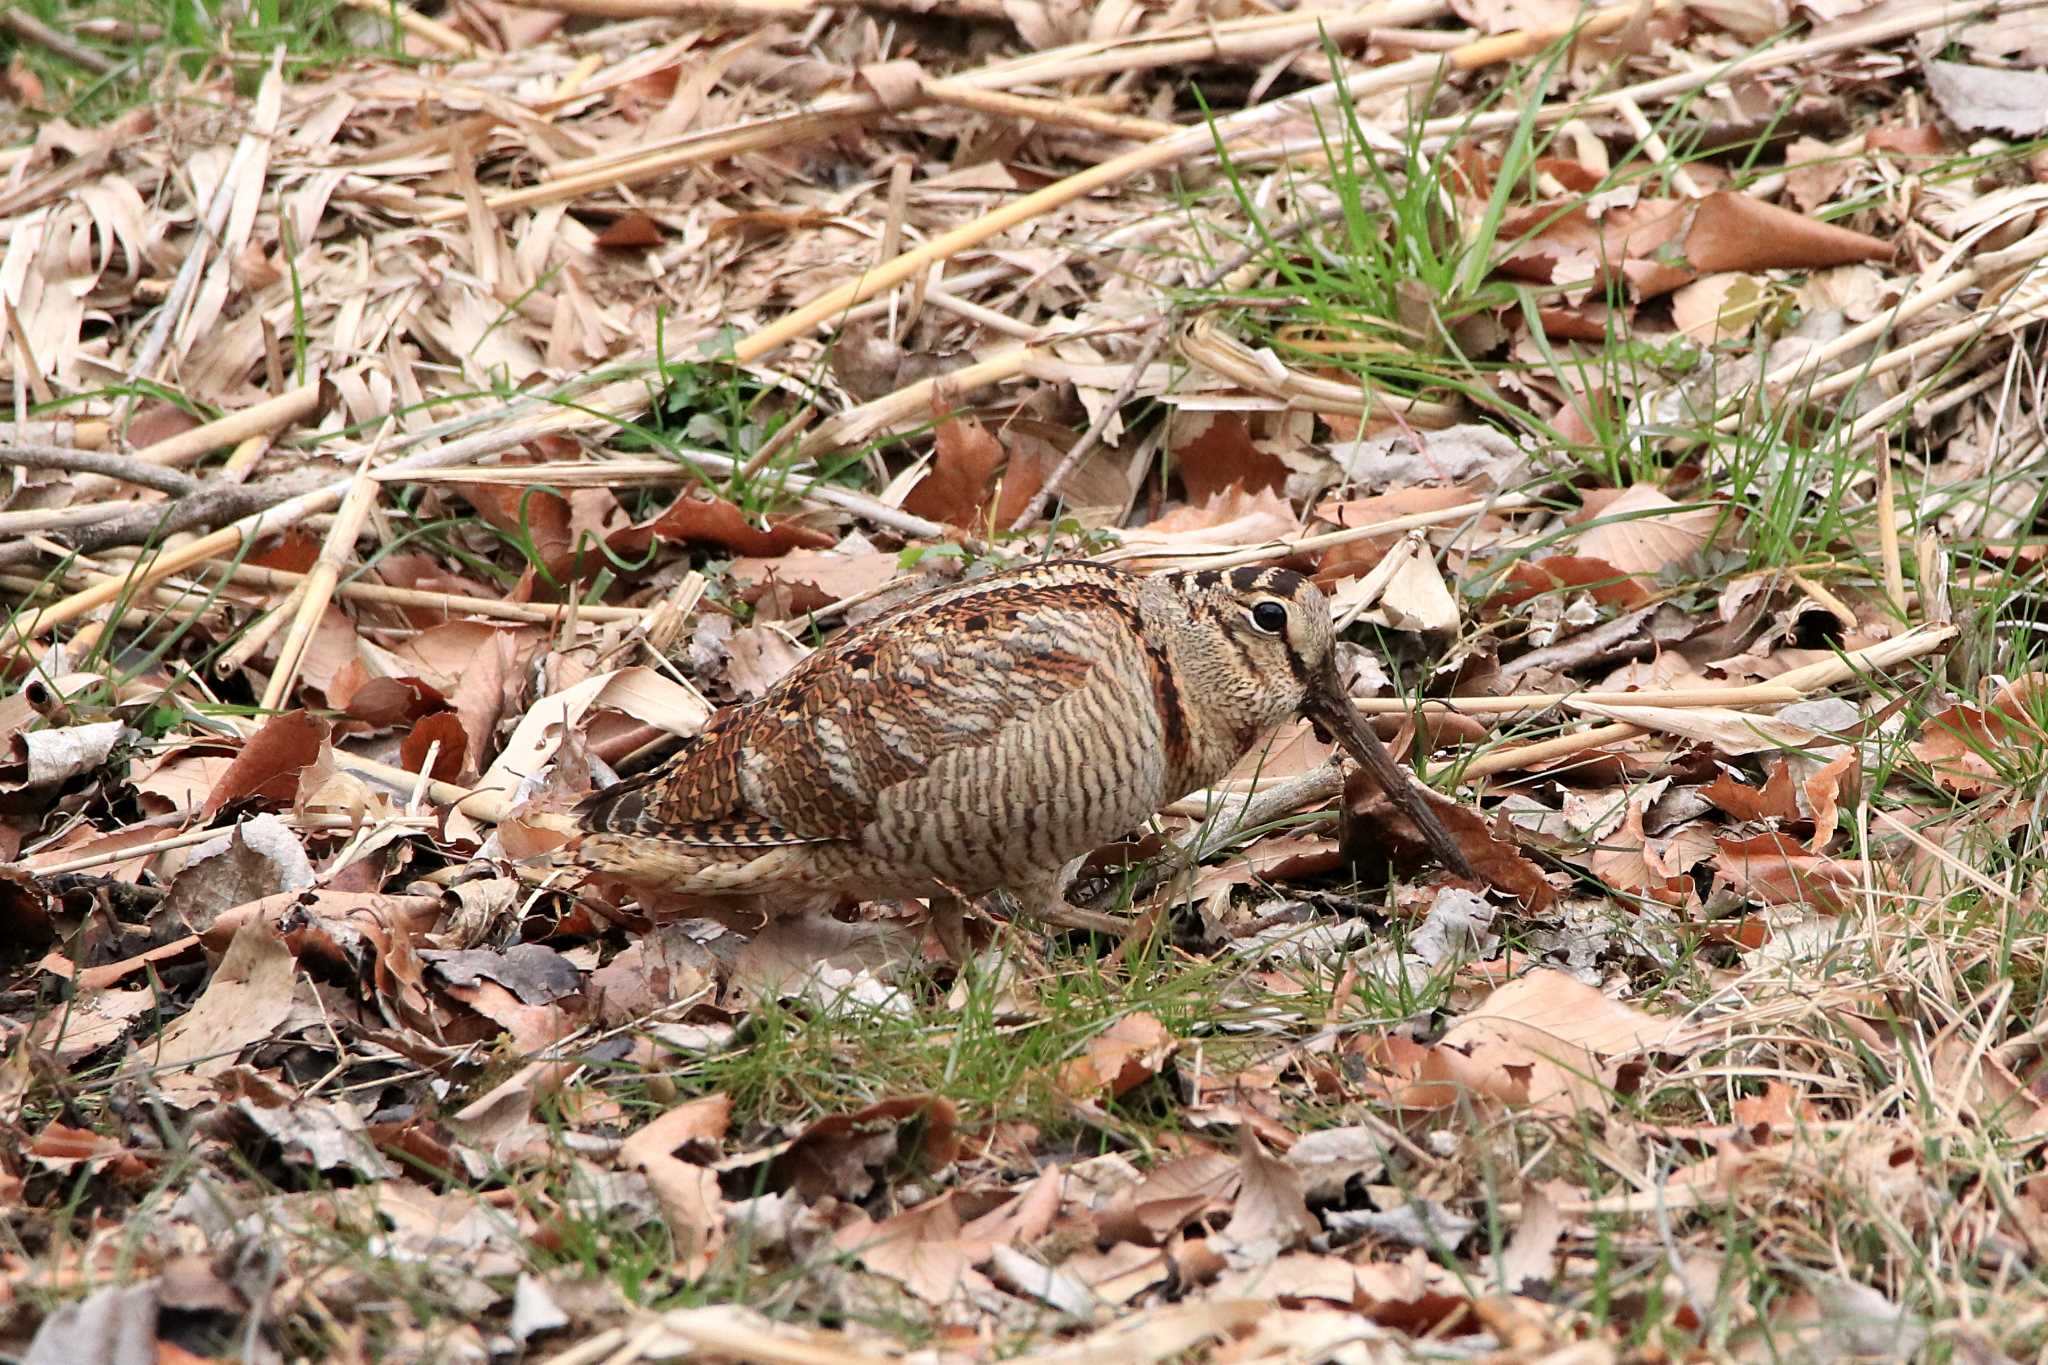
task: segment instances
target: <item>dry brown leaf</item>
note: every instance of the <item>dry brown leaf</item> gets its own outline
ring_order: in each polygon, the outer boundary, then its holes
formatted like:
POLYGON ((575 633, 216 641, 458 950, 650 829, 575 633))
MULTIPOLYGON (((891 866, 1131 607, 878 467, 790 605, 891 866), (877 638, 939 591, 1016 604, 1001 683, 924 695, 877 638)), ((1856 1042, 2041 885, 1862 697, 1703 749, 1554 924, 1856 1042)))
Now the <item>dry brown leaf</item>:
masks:
POLYGON ((936 448, 930 469, 902 501, 904 511, 979 534, 992 522, 1002 528, 1017 516, 1043 483, 1034 463, 1015 460, 991 432, 975 419, 955 416, 940 422, 935 437, 936 448))
POLYGON ((616 555, 637 560, 656 542, 714 545, 739 556, 776 557, 797 548, 822 549, 835 543, 832 534, 786 519, 770 519, 766 528, 755 526, 738 506, 713 496, 686 492, 651 520, 613 531, 606 538, 607 547, 616 555))
POLYGON ((1277 457, 1257 448, 1244 418, 1234 412, 1175 412, 1169 440, 1172 467, 1179 476, 1191 503, 1204 503, 1232 489, 1254 492, 1268 491, 1278 493, 1284 490, 1288 469, 1277 457))
POLYGON ((1611 999, 1564 973, 1540 968, 1494 991, 1477 1007, 1457 1020, 1437 1043, 1425 1046, 1391 1036, 1366 1043, 1365 1055, 1388 1102, 1402 1108, 1437 1109, 1476 1099, 1490 1100, 1543 1113, 1605 1112, 1608 1080, 1618 1059, 1675 1045, 1682 1035, 1678 1026, 1611 999))
POLYGON ((1648 604, 1655 596, 1652 587, 1606 560, 1585 556, 1552 555, 1535 560, 1517 560, 1509 569, 1505 579, 1517 587, 1496 593, 1489 601, 1502 608, 1517 605, 1534 596, 1563 589, 1584 588, 1600 603, 1630 609, 1648 604))
POLYGON ((232 763, 224 771, 200 808, 201 819, 209 819, 230 802, 255 797, 288 805, 297 793, 300 773, 317 758, 328 737, 328 724, 301 711, 290 711, 271 717, 246 741, 232 763))
POLYGON ((1121 1016, 1089 1041, 1085 1054, 1068 1063, 1061 1073, 1060 1086, 1066 1093, 1079 1097, 1120 1096, 1158 1074, 1179 1043, 1152 1014, 1137 1012, 1121 1016))
POLYGON ((1097 1219, 1102 1237, 1156 1246, 1192 1220, 1223 1210, 1236 1192, 1241 1173, 1241 1163, 1227 1152, 1206 1150, 1170 1161, 1150 1172, 1140 1184, 1119 1189, 1097 1219))
POLYGON ((986 1262, 995 1244, 982 1238, 963 1236, 955 1195, 950 1193, 875 1224, 862 1213, 835 1234, 834 1245, 868 1269, 895 1280, 927 1304, 942 1305, 966 1295, 979 1296, 995 1293, 995 1286, 974 1267, 986 1262))
POLYGON ((1737 893, 1765 904, 1808 904, 1836 913, 1845 908, 1863 885, 1884 884, 1873 864, 1863 860, 1834 859, 1813 854, 1788 837, 1769 832, 1749 839, 1718 839, 1714 866, 1737 893))
POLYGON ((1503 270, 1542 283, 1568 283, 1602 276, 1617 266, 1638 300, 1659 296, 1706 273, 1781 269, 1815 269, 1861 261, 1886 261, 1896 253, 1891 243, 1795 213, 1735 192, 1717 191, 1702 198, 1645 200, 1594 219, 1583 206, 1536 206, 1511 215, 1502 228, 1510 237, 1535 230, 1535 236, 1503 262, 1503 270))
POLYGON ((1980 796, 1992 788, 2008 785, 2020 764, 2007 754, 2018 746, 2034 750, 2046 742, 2028 705, 2048 686, 2048 674, 2033 673, 2000 687, 1988 707, 1960 703, 1935 714, 1924 723, 1920 737, 1909 746, 1913 755, 1929 765, 1940 785, 1965 797, 1980 796))
POLYGON ((1321 1224, 1306 1206, 1300 1174, 1290 1163, 1267 1152, 1249 1126, 1241 1127, 1239 1187, 1229 1221, 1219 1235, 1226 1260, 1235 1267, 1270 1262, 1282 1252, 1295 1249, 1322 1231, 1321 1224))
POLYGON ((772 1160, 773 1179, 813 1202, 825 1196, 855 1200, 864 1198, 875 1186, 875 1170, 914 1155, 925 1169, 936 1170, 953 1162, 961 1151, 956 1112, 950 1102, 935 1096, 888 1099, 851 1114, 830 1115, 812 1124, 772 1160))
POLYGON ((290 1010, 297 959, 273 925, 258 916, 241 924, 203 993, 188 1012, 172 1023, 153 1046, 145 1049, 134 1059, 147 1070, 168 1101, 187 1108, 209 1097, 212 1078, 234 1065, 241 1048, 268 1039, 290 1010))
POLYGON ((1612 564, 1619 572, 1653 577, 1670 567, 1688 562, 1708 547, 1725 514, 1718 506, 1686 506, 1675 502, 1654 485, 1637 484, 1606 505, 1599 514, 1601 521, 1579 536, 1579 550, 1585 556, 1612 564))

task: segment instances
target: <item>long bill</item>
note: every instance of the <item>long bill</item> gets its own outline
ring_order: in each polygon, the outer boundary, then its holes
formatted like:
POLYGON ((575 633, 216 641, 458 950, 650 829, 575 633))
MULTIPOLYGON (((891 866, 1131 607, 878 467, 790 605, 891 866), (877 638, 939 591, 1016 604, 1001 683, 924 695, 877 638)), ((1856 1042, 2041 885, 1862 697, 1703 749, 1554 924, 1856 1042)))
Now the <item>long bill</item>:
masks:
POLYGON ((1396 802, 1420 831, 1443 864, 1464 877, 1476 876, 1461 848, 1418 791, 1414 781, 1362 719, 1333 681, 1328 687, 1311 691, 1304 708, 1309 718, 1322 726, 1361 766, 1369 770, 1392 801, 1396 802))

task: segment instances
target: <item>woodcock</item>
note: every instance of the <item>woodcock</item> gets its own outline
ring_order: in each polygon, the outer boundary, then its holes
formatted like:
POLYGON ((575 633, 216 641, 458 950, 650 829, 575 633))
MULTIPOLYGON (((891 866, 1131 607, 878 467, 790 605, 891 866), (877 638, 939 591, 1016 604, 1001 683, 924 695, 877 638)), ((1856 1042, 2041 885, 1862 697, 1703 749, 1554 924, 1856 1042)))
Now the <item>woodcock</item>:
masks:
POLYGON ((1450 866, 1466 872, 1460 850, 1350 704, 1333 662, 1333 626, 1326 598, 1302 575, 1272 567, 1142 574, 1084 561, 1053 561, 946 587, 900 605, 809 656, 760 698, 722 711, 666 763, 585 799, 565 861, 689 894, 830 892, 861 900, 929 897, 957 931, 958 899, 1006 889, 1025 912, 1062 920, 1064 873, 1076 857, 1132 832, 1171 801, 1217 782, 1285 718, 1305 715, 1373 772, 1450 866))

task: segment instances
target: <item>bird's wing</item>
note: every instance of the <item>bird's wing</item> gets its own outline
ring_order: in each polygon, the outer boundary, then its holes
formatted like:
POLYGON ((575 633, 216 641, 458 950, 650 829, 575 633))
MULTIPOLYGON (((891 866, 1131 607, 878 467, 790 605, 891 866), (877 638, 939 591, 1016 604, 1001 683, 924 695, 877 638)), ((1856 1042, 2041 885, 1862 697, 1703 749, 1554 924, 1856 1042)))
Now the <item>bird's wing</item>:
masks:
POLYGON ((980 592, 949 591, 908 612, 895 613, 810 656, 758 701, 726 712, 665 765, 591 797, 578 809, 586 828, 670 838, 709 846, 762 847, 857 838, 890 788, 920 777, 943 755, 963 747, 999 744, 1109 666, 1130 666, 1137 636, 1129 605, 1114 590, 996 579, 980 592))

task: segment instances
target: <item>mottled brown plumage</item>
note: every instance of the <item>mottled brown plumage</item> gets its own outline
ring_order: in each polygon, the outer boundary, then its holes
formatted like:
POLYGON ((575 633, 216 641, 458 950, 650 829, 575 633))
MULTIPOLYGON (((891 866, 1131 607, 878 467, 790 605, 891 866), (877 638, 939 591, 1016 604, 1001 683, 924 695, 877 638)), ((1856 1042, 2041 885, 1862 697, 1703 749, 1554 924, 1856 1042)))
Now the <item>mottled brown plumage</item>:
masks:
POLYGON ((1062 874, 1072 859, 1137 828, 1166 804, 1219 780, 1282 719, 1305 714, 1339 739, 1409 811, 1447 863, 1463 868, 1457 848, 1350 706, 1335 671, 1327 600, 1302 576, 1273 568, 1143 575, 1089 562, 1059 561, 993 575, 914 598, 809 656, 760 699, 725 710, 664 765, 591 796, 576 810, 582 833, 568 851, 573 862, 691 893, 830 891, 860 899, 962 897, 1006 888, 1029 913, 1062 907, 1062 874))

